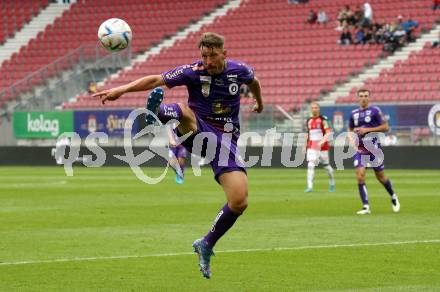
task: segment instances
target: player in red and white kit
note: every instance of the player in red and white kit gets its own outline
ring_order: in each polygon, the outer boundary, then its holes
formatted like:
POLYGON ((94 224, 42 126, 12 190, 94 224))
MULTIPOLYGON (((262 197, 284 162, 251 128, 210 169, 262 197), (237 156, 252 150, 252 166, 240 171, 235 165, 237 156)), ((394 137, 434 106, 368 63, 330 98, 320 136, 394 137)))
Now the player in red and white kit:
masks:
POLYGON ((333 169, 329 163, 329 147, 328 140, 332 130, 326 117, 320 114, 320 107, 318 103, 314 102, 311 105, 311 112, 312 116, 306 121, 307 135, 307 156, 306 156, 308 164, 307 179, 307 187, 305 190, 306 193, 313 191, 313 183, 315 171, 315 167, 321 162, 327 171, 329 178, 329 192, 335 192, 335 187, 334 174, 333 169))

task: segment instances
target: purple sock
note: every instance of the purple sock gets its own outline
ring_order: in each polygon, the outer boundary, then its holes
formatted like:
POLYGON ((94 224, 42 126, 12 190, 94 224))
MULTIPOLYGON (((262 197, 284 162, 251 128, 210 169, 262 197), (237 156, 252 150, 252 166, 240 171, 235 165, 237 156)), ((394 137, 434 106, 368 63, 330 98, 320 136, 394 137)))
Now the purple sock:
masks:
POLYGON ((365 205, 369 205, 368 198, 368 194, 367 189, 365 184, 358 184, 359 191, 361 200, 364 206, 365 205))
POLYGON ((233 213, 231 209, 229 208, 227 202, 220 211, 216 217, 214 222, 209 232, 204 238, 208 246, 212 248, 216 243, 232 226, 240 215, 233 213))
POLYGON ((383 184, 385 188, 391 197, 392 196, 394 195, 394 193, 391 182, 392 181, 388 180, 383 184))
POLYGON ((184 177, 185 165, 184 163, 180 164, 179 163, 181 170, 181 177, 183 178, 184 177))
POLYGON ((158 114, 158 117, 161 122, 165 124, 169 121, 174 119, 180 121, 182 117, 182 113, 181 109, 178 104, 174 103, 172 104, 161 104, 160 107, 158 114))

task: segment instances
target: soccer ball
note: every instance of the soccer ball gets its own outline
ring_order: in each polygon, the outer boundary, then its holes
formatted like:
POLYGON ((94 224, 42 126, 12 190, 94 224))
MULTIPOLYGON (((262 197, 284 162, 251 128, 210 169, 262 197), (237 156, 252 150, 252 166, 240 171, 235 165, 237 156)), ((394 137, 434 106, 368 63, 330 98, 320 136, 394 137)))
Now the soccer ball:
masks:
POLYGON ((112 18, 103 22, 100 26, 98 32, 98 36, 99 40, 104 48, 111 52, 115 52, 120 51, 128 47, 129 43, 131 42, 132 36, 131 28, 129 26, 124 20, 116 18, 112 18))

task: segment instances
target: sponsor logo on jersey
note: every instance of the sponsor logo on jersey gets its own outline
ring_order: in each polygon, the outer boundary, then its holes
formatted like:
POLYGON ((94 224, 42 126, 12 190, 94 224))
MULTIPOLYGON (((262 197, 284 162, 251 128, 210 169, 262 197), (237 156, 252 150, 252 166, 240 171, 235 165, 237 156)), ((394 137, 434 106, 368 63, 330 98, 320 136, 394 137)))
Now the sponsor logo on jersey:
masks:
POLYGON ((223 79, 214 79, 214 82, 216 86, 223 86, 224 84, 224 83, 223 79))
POLYGON ((233 82, 237 82, 238 75, 236 74, 227 74, 227 77, 228 81, 233 82))
POLYGON ((357 126, 358 126, 359 122, 359 113, 354 113, 356 114, 353 114, 354 125, 357 126))
POLYGON ((181 68, 173 72, 168 73, 164 76, 168 79, 172 79, 178 76, 183 73, 184 68, 181 68))
POLYGON ((231 108, 227 106, 221 105, 223 104, 219 101, 217 102, 213 102, 212 107, 212 111, 216 114, 223 114, 231 112, 231 108))

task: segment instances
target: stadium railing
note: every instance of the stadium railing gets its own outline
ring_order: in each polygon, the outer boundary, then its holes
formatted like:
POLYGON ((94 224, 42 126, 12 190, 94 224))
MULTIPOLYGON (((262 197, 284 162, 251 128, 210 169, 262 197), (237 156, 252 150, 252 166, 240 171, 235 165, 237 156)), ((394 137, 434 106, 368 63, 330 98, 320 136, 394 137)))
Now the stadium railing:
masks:
POLYGON ((0 117, 17 108, 24 107, 31 107, 34 109, 50 109, 68 100, 79 93, 87 89, 88 82, 97 82, 100 78, 95 73, 101 70, 107 76, 119 69, 131 64, 131 47, 118 54, 110 54, 104 51, 100 46, 94 45, 82 45, 64 56, 47 65, 39 70, 16 82, 11 86, 0 92, 0 117), (72 83, 74 87, 70 90, 64 90, 68 83, 72 83), (38 102, 51 99, 51 102, 38 102), (12 101, 10 107, 6 103, 12 101), (60 90, 55 90, 60 87, 65 87, 60 90), (90 55, 90 51, 96 52, 90 55))

